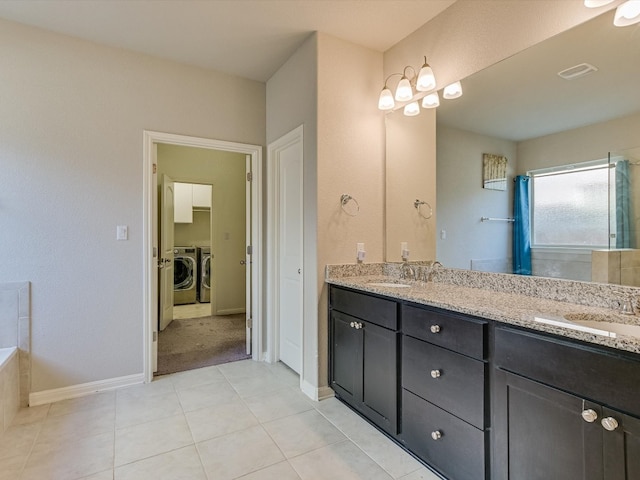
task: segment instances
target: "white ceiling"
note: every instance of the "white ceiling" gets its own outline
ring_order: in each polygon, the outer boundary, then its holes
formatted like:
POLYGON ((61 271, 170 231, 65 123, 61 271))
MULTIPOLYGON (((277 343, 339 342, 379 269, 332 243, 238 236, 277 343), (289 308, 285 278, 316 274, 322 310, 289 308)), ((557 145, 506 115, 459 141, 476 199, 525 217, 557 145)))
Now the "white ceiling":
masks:
POLYGON ((3 18, 108 45, 219 71, 259 81, 266 81, 290 56, 313 31, 320 31, 381 52, 385 51, 455 2, 453 0, 92 0, 0 0, 0 18, 3 18))

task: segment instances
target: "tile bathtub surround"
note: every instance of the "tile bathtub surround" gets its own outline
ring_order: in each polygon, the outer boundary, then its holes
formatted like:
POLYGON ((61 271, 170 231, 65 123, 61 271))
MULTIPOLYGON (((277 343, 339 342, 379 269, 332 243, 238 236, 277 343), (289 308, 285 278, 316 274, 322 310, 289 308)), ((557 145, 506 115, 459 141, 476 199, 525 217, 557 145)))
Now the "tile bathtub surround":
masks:
POLYGON ((17 352, 13 349, 0 349, 0 436, 8 428, 20 407, 19 382, 19 368, 17 352))
MULTIPOLYGON (((587 282, 541 277, 474 271, 442 267, 435 270, 432 278, 432 282, 520 295, 593 307, 615 309, 621 297, 631 297, 640 298, 640 288, 619 285, 587 282)), ((379 263, 360 265, 327 265, 326 272, 326 280, 365 276, 388 276, 396 278, 400 277, 400 263, 379 263)), ((413 265, 424 265, 430 262, 409 262, 413 265)))
POLYGON ((20 410, 9 429, 0 438, 0 480, 60 479, 71 480, 174 480, 180 478, 192 480, 234 479, 253 480, 369 479, 438 480, 436 476, 335 398, 314 403, 300 392, 298 376, 282 364, 272 365, 245 360, 237 362, 159 377, 151 383, 20 410))
POLYGON ((28 406, 28 400, 31 384, 31 324, 30 301, 30 282, 0 283, 0 348, 18 347, 20 397, 20 405, 24 407, 28 406))

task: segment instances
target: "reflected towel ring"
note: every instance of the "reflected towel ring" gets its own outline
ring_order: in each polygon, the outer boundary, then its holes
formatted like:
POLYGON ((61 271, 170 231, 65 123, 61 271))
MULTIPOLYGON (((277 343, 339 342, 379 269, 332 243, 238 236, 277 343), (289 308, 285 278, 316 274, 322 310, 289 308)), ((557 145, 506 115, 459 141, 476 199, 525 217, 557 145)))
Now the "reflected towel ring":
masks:
POLYGON ((422 217, 426 219, 430 219, 432 216, 433 212, 432 208, 429 203, 416 199, 415 203, 414 201, 414 206, 418 212, 418 214, 422 217))
POLYGON ((351 196, 347 194, 343 194, 340 199, 341 207, 346 214, 350 216, 354 216, 358 215, 359 211, 359 205, 356 199, 351 196), (352 201, 353 205, 347 208, 347 207, 352 201))

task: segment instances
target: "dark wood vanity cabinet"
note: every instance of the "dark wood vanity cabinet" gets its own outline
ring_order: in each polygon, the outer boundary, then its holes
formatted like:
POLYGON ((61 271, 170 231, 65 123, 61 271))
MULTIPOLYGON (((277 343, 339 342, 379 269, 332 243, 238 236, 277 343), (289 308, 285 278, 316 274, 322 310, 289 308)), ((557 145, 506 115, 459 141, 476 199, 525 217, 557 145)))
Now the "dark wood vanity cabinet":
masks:
POLYGON ((396 302, 343 289, 331 288, 330 329, 330 385, 339 397, 384 430, 393 435, 398 434, 398 349, 399 339, 396 302))
POLYGON ((550 479, 577 480, 623 480, 640 479, 640 421, 636 416, 640 415, 640 362, 631 357, 535 333, 497 327, 495 331, 493 403, 493 459, 492 478, 496 480, 509 479, 544 480, 550 479))
POLYGON ((487 477, 488 428, 489 406, 486 396, 488 381, 486 355, 486 338, 487 322, 461 315, 430 308, 407 305, 401 305, 402 341, 402 408, 400 441, 411 451, 448 478, 459 480, 483 479, 487 477))

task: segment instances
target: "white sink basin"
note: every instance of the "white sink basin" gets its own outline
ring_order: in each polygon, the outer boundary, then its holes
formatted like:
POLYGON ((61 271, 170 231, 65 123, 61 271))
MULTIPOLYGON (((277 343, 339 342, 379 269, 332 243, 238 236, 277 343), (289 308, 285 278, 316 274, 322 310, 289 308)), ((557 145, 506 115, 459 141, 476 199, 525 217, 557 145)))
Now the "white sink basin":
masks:
POLYGON ((371 283, 367 283, 367 285, 375 287, 396 288, 408 288, 411 286, 407 284, 398 283, 386 282, 369 282, 371 283))
POLYGON ((576 314, 566 314, 563 319, 549 319, 536 317, 535 320, 541 323, 568 328, 587 333, 615 338, 619 335, 631 336, 640 338, 640 325, 616 322, 610 320, 615 320, 615 315, 574 313, 576 314))

